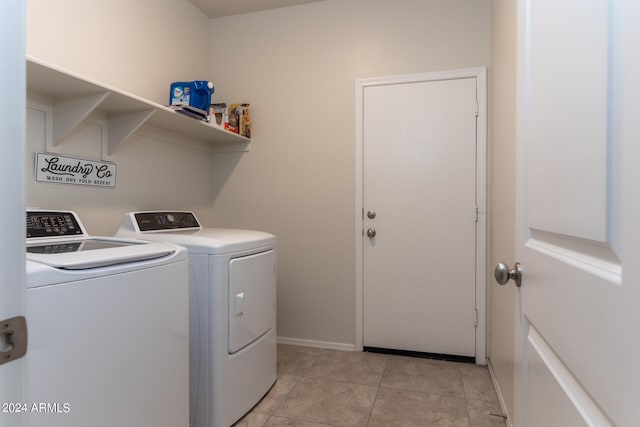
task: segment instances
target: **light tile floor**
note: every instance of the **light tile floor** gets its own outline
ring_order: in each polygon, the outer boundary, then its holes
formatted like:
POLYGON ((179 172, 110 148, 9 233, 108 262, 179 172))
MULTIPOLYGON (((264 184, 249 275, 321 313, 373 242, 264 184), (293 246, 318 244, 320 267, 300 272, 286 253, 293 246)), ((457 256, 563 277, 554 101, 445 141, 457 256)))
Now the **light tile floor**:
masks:
POLYGON ((502 414, 486 367, 469 364, 369 353, 352 352, 285 345, 278 345, 278 379, 270 391, 235 427, 395 427, 431 426, 464 427, 505 427, 505 421, 500 417, 489 414, 502 414))

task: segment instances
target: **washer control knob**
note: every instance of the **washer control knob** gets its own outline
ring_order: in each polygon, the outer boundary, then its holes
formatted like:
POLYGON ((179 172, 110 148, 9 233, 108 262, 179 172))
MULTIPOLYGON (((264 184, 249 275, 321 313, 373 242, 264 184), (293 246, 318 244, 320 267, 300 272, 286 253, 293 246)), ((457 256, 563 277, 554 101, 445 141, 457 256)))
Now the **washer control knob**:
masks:
POLYGON ((176 219, 173 214, 168 214, 167 213, 166 218, 169 223, 175 223, 176 219))

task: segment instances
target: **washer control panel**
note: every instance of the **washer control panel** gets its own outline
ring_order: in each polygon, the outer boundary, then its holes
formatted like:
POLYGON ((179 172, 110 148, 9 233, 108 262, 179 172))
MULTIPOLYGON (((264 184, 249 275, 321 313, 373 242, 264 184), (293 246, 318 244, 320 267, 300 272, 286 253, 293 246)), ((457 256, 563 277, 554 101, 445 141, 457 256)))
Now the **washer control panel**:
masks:
POLYGON ((26 238, 33 238, 69 236, 74 236, 83 235, 83 229, 73 212, 65 211, 27 211, 26 216, 26 238))
POLYGON ((183 229, 200 229, 200 224, 195 216, 192 212, 178 211, 163 212, 140 212, 134 214, 137 225, 140 232, 183 229))

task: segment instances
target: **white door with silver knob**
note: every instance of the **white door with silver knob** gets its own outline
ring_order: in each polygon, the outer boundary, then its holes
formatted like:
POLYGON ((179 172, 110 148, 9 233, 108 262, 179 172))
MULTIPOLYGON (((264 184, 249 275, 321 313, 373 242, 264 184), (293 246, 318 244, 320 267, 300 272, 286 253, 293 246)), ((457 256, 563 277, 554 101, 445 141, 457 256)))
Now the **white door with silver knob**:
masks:
POLYGON ((636 47, 640 36, 640 4, 635 0, 587 1, 570 0, 518 0, 518 22, 517 181, 516 259, 522 267, 518 324, 515 396, 514 426, 637 426, 639 421, 638 397, 640 349, 640 167, 640 100, 640 62, 636 47))
POLYGON ((485 318, 476 314, 478 294, 481 310, 485 301, 475 285, 484 283, 485 273, 477 270, 477 256, 484 254, 484 246, 478 254, 477 246, 483 225, 476 222, 477 189, 485 182, 476 180, 477 160, 485 157, 477 144, 478 122, 487 118, 477 116, 478 99, 482 99, 484 69, 474 69, 463 76, 424 75, 364 81, 360 86, 363 106, 363 204, 359 214, 359 238, 362 249, 362 343, 365 348, 457 355, 484 363, 484 348, 477 345, 477 339, 484 345, 484 331, 475 326, 485 318))

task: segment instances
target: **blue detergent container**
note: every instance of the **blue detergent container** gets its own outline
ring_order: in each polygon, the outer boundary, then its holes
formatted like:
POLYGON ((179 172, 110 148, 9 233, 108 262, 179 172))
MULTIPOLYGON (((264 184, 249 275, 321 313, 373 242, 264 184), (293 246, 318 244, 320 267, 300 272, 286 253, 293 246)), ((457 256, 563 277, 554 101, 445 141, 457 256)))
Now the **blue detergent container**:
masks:
POLYGON ((211 102, 211 96, 214 91, 213 83, 209 81, 199 80, 188 82, 175 82, 171 84, 170 101, 170 105, 174 106, 178 105, 185 106, 187 105, 204 111, 208 113, 211 102))

